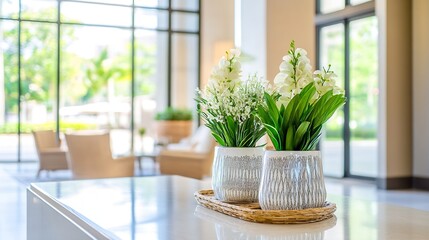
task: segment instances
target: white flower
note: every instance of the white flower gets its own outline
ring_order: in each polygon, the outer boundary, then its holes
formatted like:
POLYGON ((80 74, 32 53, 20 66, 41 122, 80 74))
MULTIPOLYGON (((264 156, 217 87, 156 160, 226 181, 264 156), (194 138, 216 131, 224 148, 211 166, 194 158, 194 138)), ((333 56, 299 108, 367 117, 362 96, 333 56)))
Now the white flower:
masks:
POLYGON ((276 90, 280 95, 278 103, 286 106, 293 97, 301 92, 301 90, 313 81, 316 88, 316 93, 312 100, 313 102, 332 89, 334 94, 344 94, 344 90, 337 86, 336 85, 336 76, 334 72, 330 70, 330 66, 325 71, 316 70, 313 74, 309 58, 307 56, 307 52, 301 48, 296 48, 293 41, 287 55, 284 56, 279 68, 279 72, 274 79, 274 85, 276 90))
POLYGON ((239 59, 240 51, 235 49, 230 49, 232 50, 226 52, 226 56, 224 56, 220 59, 218 64, 212 70, 208 83, 208 88, 212 91, 218 93, 222 93, 225 91, 232 91, 242 83, 240 79, 241 75, 241 65, 239 59))
POLYGON ((328 69, 323 69, 323 71, 317 69, 314 73, 314 81, 317 93, 316 95, 316 99, 322 96, 327 92, 331 90, 333 90, 333 94, 335 95, 340 94, 344 94, 344 90, 338 86, 336 84, 336 80, 337 76, 331 69, 330 71, 331 66, 329 64, 328 69))
POLYGON ((295 49, 293 42, 293 47, 291 44, 291 49, 288 55, 284 56, 282 62, 279 67, 280 72, 275 76, 274 83, 281 96, 280 101, 287 104, 293 96, 300 93, 300 92, 306 85, 312 81, 312 75, 310 62, 307 56, 307 53, 304 49, 298 48, 295 49))
POLYGON ((267 84, 255 75, 251 76, 250 75, 246 81, 241 81, 241 65, 239 61, 240 51, 236 49, 232 49, 226 52, 226 56, 222 57, 217 65, 212 70, 209 81, 204 92, 197 89, 197 93, 200 98, 206 100, 200 104, 206 111, 208 120, 223 123, 226 121, 226 117, 231 117, 237 122, 242 123, 251 117, 256 112, 258 107, 263 103, 264 92, 267 84))
POLYGON ((239 57, 241 55, 241 51, 238 49, 232 49, 228 52, 234 57, 239 57))

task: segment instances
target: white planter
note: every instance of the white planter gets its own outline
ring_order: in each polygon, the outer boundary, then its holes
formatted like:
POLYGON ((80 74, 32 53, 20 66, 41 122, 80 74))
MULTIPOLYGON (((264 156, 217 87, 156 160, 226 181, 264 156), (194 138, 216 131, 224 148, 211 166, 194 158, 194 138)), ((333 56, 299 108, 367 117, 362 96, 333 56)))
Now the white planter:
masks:
POLYGON ((212 174, 212 185, 215 196, 218 200, 225 202, 258 202, 258 193, 262 169, 262 161, 264 153, 264 149, 262 147, 252 148, 240 148, 216 147, 215 152, 212 174))
POLYGON ((262 176, 259 193, 259 204, 263 210, 283 210, 300 209, 320 207, 324 206, 326 198, 326 191, 324 181, 322 163, 320 151, 266 151, 264 156, 262 176))

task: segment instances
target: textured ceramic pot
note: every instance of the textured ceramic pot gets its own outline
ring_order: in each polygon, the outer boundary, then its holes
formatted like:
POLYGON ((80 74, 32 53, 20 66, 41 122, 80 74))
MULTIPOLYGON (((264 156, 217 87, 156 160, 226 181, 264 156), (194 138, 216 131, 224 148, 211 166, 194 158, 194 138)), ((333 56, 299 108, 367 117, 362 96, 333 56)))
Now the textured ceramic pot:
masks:
POLYGON ((264 149, 262 147, 250 148, 240 148, 220 147, 216 147, 212 172, 212 185, 215 196, 218 200, 225 202, 238 202, 242 203, 257 202, 262 169, 262 162, 264 153, 264 149))
POLYGON ((322 162, 320 151, 266 151, 264 156, 261 182, 259 192, 259 204, 263 210, 283 210, 302 209, 320 207, 324 206, 326 198, 326 191, 324 182, 322 162))

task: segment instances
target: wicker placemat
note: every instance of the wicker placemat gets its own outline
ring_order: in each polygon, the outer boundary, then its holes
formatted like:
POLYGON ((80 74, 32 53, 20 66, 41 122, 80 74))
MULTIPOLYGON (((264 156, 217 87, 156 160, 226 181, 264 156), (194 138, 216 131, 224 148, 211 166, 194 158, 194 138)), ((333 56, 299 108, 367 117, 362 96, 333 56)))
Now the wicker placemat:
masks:
POLYGON ((217 200, 214 196, 213 190, 201 190, 194 193, 195 198, 199 204, 210 209, 220 212, 233 217, 252 222, 278 224, 294 224, 318 222, 332 217, 336 209, 336 205, 327 201, 325 206, 320 208, 312 208, 300 210, 262 210, 258 203, 245 204, 227 203, 217 200))

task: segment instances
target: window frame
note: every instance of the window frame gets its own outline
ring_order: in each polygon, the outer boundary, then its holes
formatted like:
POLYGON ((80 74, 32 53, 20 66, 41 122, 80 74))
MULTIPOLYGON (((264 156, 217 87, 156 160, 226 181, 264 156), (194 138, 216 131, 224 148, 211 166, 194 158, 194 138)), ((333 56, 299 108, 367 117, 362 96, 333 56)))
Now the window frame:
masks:
MULTIPOLYGON (((321 33, 321 29, 325 27, 341 23, 344 24, 344 48, 345 52, 344 57, 344 85, 345 95, 347 99, 350 99, 350 22, 367 17, 375 16, 375 1, 373 0, 357 5, 351 5, 349 0, 345 0, 345 8, 341 10, 325 14, 320 12, 321 0, 316 0, 316 15, 315 19, 316 31, 316 63, 317 69, 321 69, 320 62, 320 53, 321 33)), ((342 133, 342 138, 344 142, 344 169, 342 175, 344 177, 375 181, 377 176, 373 177, 357 175, 351 173, 351 160, 350 151, 351 135, 349 123, 350 121, 350 102, 346 101, 343 112, 344 116, 344 121, 342 133)))
MULTIPOLYGON (((131 33, 131 43, 132 49, 130 63, 131 61, 131 87, 130 91, 131 103, 130 121, 131 141, 131 152, 134 148, 134 137, 136 133, 134 124, 135 106, 134 102, 136 85, 135 82, 135 30, 143 30, 161 32, 165 32, 168 34, 167 47, 167 94, 166 98, 167 106, 172 106, 171 92, 172 80, 172 38, 173 34, 177 34, 196 35, 198 39, 197 54, 197 62, 201 63, 201 16, 202 0, 197 0, 198 10, 188 10, 181 8, 173 8, 173 0, 167 0, 167 7, 155 7, 136 5, 134 0, 131 5, 127 4, 107 3, 86 1, 68 0, 54 0, 56 3, 57 17, 56 21, 51 20, 23 19, 21 15, 23 10, 22 0, 19 0, 18 17, 10 17, 0 16, 0 21, 5 20, 18 22, 18 39, 17 43, 18 51, 18 114, 17 118, 18 128, 18 139, 17 160, 2 160, 0 163, 22 163, 22 158, 21 153, 22 149, 21 138, 22 133, 21 128, 21 101, 22 94, 21 89, 21 68, 21 58, 22 54, 21 43, 21 34, 22 28, 21 26, 23 22, 32 22, 56 24, 57 29, 56 36, 57 49, 56 64, 56 80, 55 119, 56 125, 55 129, 58 139, 60 132, 60 118, 59 111, 60 107, 61 67, 61 36, 62 26, 66 25, 81 26, 103 27, 110 28, 128 29, 131 33), (61 20, 61 8, 63 2, 71 2, 107 6, 126 7, 132 9, 132 26, 118 26, 102 24, 89 24, 69 22, 61 20), (136 9, 161 10, 168 11, 168 29, 155 29, 135 26, 135 13, 136 9), (198 18, 198 24, 197 31, 173 30, 172 25, 172 15, 175 13, 185 13, 196 14, 198 18)), ((198 87, 200 83, 201 65, 198 63, 196 75, 197 82, 195 83, 198 87)), ((32 160, 27 160, 24 162, 35 162, 32 160)))

